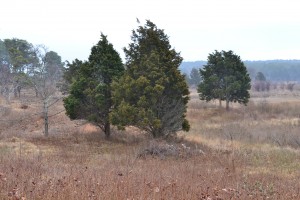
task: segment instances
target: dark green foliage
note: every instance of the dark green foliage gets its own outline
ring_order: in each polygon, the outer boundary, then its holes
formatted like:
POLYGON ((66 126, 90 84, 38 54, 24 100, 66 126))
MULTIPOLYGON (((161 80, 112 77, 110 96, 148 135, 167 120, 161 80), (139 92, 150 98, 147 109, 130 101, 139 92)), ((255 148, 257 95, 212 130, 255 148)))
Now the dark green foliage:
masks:
MULTIPOLYGON (((9 92, 13 92, 16 98, 18 95, 20 98, 21 89, 30 85, 30 81, 28 75, 33 67, 37 66, 39 62, 36 50, 33 45, 24 40, 14 38, 12 39, 5 39, 4 42, 0 41, 0 54, 1 64, 0 71, 3 72, 3 77, 1 81, 0 81, 2 86, 5 90, 6 96, 9 96, 9 92)), ((1 89, 1 94, 3 89, 1 89)))
POLYGON ((4 93, 10 80, 9 81, 10 76, 9 59, 9 55, 6 49, 4 42, 1 39, 0 41, 0 94, 2 94, 4 93))
POLYGON ((80 60, 76 59, 70 63, 67 60, 66 68, 63 68, 63 79, 64 81, 62 85, 61 90, 64 93, 68 93, 70 89, 71 84, 76 80, 79 75, 79 72, 80 68, 83 64, 84 63, 80 60))
POLYGON ((113 90, 113 100, 117 106, 111 113, 111 119, 112 123, 120 128, 123 128, 128 125, 132 125, 141 128, 154 136, 152 137, 160 137, 175 133, 179 130, 189 131, 189 124, 185 118, 186 110, 186 105, 189 99, 189 93, 185 78, 178 69, 182 59, 179 53, 172 49, 167 36, 163 30, 157 28, 155 24, 148 20, 144 26, 139 26, 138 29, 133 31, 132 36, 132 43, 129 44, 129 47, 124 49, 127 61, 126 64, 127 69, 125 73, 119 80, 114 82, 112 86, 113 90))
POLYGON ((38 58, 34 48, 32 44, 29 43, 25 40, 15 38, 13 39, 5 39, 4 42, 7 51, 9 56, 9 64, 13 72, 24 72, 34 65, 38 64, 38 58))
POLYGON ((112 44, 110 44, 105 36, 101 33, 101 38, 97 45, 92 47, 91 54, 88 62, 83 62, 76 60, 71 64, 69 64, 69 70, 67 70, 64 77, 66 78, 68 82, 72 82, 70 90, 70 95, 64 99, 64 106, 65 106, 67 115, 72 119, 85 119, 97 125, 104 131, 106 136, 110 137, 110 129, 109 114, 112 108, 111 91, 111 83, 113 79, 121 76, 124 70, 124 66, 118 53, 114 49, 112 44))
POLYGON ((210 100, 217 99, 221 101, 226 100, 226 109, 229 110, 229 102, 236 102, 241 103, 246 105, 250 97, 249 91, 248 91, 251 87, 250 83, 251 81, 249 75, 245 66, 241 60, 239 56, 235 55, 232 51, 222 51, 220 52, 216 51, 210 55, 209 53, 207 65, 205 65, 203 69, 200 69, 200 73, 202 78, 202 82, 198 85, 198 92, 201 100, 212 101, 210 100))
POLYGON ((62 75, 64 63, 61 60, 61 56, 59 56, 56 52, 52 51, 45 53, 44 63, 45 61, 45 70, 48 75, 52 77, 54 76, 57 77, 61 77, 62 75))

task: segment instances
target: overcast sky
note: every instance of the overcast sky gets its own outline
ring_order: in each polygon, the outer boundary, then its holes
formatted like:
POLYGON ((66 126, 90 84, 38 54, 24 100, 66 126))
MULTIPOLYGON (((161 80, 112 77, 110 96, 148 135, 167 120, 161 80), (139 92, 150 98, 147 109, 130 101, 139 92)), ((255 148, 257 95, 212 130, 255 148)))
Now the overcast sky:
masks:
POLYGON ((185 61, 206 60, 209 53, 215 50, 232 50, 244 60, 293 59, 300 59, 300 0, 295 0, 1 0, 0 19, 0 39, 15 38, 24 39, 33 44, 44 44, 51 50, 55 51, 65 60, 71 61, 77 58, 85 61, 89 56, 91 47, 99 41, 101 32, 108 36, 109 40, 124 59, 123 47, 128 46, 132 30, 137 28, 136 17, 144 25, 146 19, 150 19, 154 23, 168 35, 172 46, 182 55, 185 61))

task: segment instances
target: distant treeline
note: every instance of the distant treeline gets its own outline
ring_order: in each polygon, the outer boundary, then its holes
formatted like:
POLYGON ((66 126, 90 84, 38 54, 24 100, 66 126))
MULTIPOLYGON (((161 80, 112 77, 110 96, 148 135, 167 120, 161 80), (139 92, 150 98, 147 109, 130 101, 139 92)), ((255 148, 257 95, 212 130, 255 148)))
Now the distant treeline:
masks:
MULTIPOLYGON (((276 81, 280 82, 285 81, 296 81, 300 82, 300 60, 268 60, 264 61, 244 61, 249 73, 252 80, 254 80, 254 78, 257 73, 258 72, 262 72, 268 81, 276 81)), ((190 75, 192 68, 202 68, 206 63, 206 61, 196 61, 194 62, 182 62, 180 69, 184 74, 190 75)))

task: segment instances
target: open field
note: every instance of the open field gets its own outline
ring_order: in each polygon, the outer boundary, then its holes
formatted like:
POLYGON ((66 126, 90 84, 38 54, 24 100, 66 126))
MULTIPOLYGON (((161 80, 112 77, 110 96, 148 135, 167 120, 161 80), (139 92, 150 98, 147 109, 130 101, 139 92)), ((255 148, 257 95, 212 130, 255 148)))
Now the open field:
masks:
POLYGON ((114 130, 111 140, 105 140, 104 134, 94 126, 82 122, 70 121, 61 111, 63 106, 61 101, 50 109, 49 138, 43 137, 43 128, 42 105, 35 98, 28 94, 7 104, 0 98, 0 199, 126 199, 268 199, 300 199, 300 98, 299 91, 293 92, 271 93, 252 93, 253 97, 247 107, 234 104, 229 113, 222 108, 218 108, 218 103, 207 103, 199 100, 196 93, 192 91, 187 116, 191 124, 191 131, 187 133, 179 133, 177 138, 170 138, 166 140, 153 140, 133 127, 129 127, 126 131, 120 131, 114 130))

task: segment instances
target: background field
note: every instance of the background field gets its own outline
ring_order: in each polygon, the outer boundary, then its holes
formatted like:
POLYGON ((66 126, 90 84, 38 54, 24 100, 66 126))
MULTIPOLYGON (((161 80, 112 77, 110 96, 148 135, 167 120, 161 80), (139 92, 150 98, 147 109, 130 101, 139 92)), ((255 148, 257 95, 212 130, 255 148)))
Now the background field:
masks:
POLYGON ((90 124, 79 121, 71 121, 64 115, 63 106, 61 101, 50 109, 49 138, 43 136, 43 126, 42 105, 29 90, 18 99, 14 99, 9 105, 0 97, 0 199, 185 199, 300 199, 300 93, 298 87, 292 92, 286 91, 252 92, 252 97, 247 107, 232 103, 230 112, 226 112, 224 108, 218 108, 218 102, 205 103, 199 100, 195 91, 191 90, 191 98, 188 108, 188 118, 191 124, 191 131, 187 133, 178 133, 178 138, 169 138, 165 140, 154 140, 137 129, 129 126, 126 131, 114 130, 111 140, 105 140, 104 134, 96 127, 90 124))

